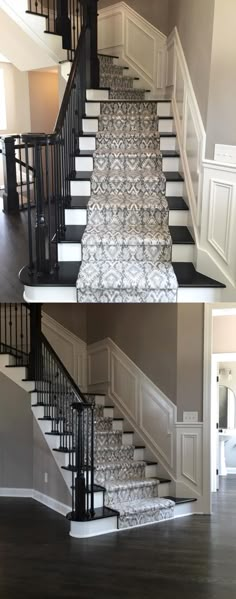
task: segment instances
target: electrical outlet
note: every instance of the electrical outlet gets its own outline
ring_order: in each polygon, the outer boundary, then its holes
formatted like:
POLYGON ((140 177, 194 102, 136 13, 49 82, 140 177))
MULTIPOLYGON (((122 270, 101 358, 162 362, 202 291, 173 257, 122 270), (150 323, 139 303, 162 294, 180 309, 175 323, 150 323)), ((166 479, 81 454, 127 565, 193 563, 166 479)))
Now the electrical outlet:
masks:
POLYGON ((48 482, 48 474, 46 471, 44 474, 44 481, 46 485, 48 482))
POLYGON ((194 423, 198 422, 198 412, 184 412, 183 415, 183 421, 186 423, 194 423))

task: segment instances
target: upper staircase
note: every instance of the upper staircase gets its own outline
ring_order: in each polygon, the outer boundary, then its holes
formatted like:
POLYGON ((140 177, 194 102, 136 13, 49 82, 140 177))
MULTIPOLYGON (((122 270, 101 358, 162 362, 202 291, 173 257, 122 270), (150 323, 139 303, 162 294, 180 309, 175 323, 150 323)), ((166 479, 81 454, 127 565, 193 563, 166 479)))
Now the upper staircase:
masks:
POLYGON ((79 40, 54 135, 25 135, 20 139, 25 154, 26 172, 34 172, 35 180, 34 189, 28 175, 27 190, 27 201, 29 217, 29 263, 21 270, 20 279, 24 286, 24 298, 30 302, 44 301, 95 302, 148 302, 213 301, 220 300, 224 284, 195 271, 196 245, 192 235, 189 208, 184 199, 184 183, 172 109, 171 98, 149 100, 149 91, 140 87, 139 80, 122 65, 117 57, 98 55, 97 50, 97 0, 82 0, 77 3, 79 16, 79 40), (36 205, 36 215, 30 208, 36 205))
POLYGON ((82 393, 41 331, 41 310, 39 306, 30 307, 24 304, 0 304, 0 370, 29 394, 33 414, 54 458, 56 469, 58 467, 71 494, 71 510, 67 516, 70 522, 70 535, 77 537, 85 537, 156 522, 189 512, 188 504, 194 500, 171 497, 171 479, 160 477, 157 462, 153 461, 141 439, 129 428, 125 418, 111 405, 107 405, 106 396, 82 393))

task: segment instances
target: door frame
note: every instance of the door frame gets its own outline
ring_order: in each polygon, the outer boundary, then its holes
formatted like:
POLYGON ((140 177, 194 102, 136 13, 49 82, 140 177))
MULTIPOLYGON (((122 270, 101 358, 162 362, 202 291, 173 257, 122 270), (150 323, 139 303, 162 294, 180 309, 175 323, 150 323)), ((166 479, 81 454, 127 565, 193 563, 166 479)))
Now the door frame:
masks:
POLYGON ((212 463, 214 452, 216 456, 215 441, 215 411, 213 401, 214 388, 216 383, 217 367, 217 363, 221 361, 236 361, 236 353, 213 354, 213 317, 219 315, 229 315, 236 311, 236 303, 232 304, 204 304, 204 339, 203 392, 203 482, 205 491, 204 495, 205 513, 212 513, 212 463))

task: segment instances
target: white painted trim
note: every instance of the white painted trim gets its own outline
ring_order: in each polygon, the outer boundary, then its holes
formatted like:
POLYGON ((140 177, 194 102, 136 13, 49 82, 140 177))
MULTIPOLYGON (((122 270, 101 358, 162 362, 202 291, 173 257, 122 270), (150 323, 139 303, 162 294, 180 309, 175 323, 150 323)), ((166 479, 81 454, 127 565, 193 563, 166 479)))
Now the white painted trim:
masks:
POLYGON ((231 474, 236 475, 236 467, 227 467, 227 474, 231 474))
POLYGON ((71 506, 68 506, 42 493, 37 490, 33 490, 31 495, 34 500, 44 505, 62 515, 65 516, 70 512, 71 512, 71 506))
POLYGON ((94 391, 106 391, 107 401, 115 405, 115 409, 124 416, 137 435, 143 440, 150 455, 157 460, 162 469, 186 496, 201 499, 205 489, 203 485, 203 458, 202 449, 203 423, 199 422, 192 424, 177 422, 177 408, 169 399, 109 337, 88 347, 88 359, 89 369, 88 384, 90 389, 94 391), (192 463, 196 464, 196 473, 190 470, 185 472, 187 462, 189 470, 192 466, 184 447, 181 451, 181 439, 189 439, 191 435, 194 441, 187 451, 193 451, 192 463), (157 427, 161 421, 161 427, 157 427))
POLYGON ((54 319, 44 312, 42 312, 42 325, 43 331, 51 344, 55 349, 63 363, 66 363, 70 373, 76 382, 81 388, 81 390, 87 390, 87 344, 77 336, 67 329, 54 319), (68 356, 71 355, 71 360, 68 366, 68 356))

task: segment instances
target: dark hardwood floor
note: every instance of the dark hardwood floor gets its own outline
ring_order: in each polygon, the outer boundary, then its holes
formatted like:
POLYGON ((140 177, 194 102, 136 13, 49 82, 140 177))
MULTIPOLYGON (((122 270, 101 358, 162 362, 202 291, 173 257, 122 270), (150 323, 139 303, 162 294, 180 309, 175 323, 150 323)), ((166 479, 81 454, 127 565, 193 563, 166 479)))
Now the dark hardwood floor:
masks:
POLYGON ((18 214, 7 215, 2 212, 2 194, 0 193, 0 274, 0 302, 18 302, 22 301, 23 295, 23 287, 18 278, 18 274, 21 268, 28 263, 27 219, 27 212, 22 212, 18 214))
POLYGON ((231 477, 221 485, 221 490, 214 498, 214 512, 212 516, 195 516, 128 531, 85 540, 75 540, 68 536, 68 524, 65 519, 32 500, 0 498, 0 599, 52 599, 69 598, 90 599, 157 599, 236 599, 236 478, 231 477))

